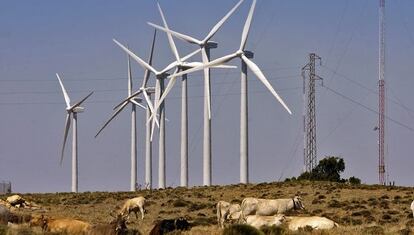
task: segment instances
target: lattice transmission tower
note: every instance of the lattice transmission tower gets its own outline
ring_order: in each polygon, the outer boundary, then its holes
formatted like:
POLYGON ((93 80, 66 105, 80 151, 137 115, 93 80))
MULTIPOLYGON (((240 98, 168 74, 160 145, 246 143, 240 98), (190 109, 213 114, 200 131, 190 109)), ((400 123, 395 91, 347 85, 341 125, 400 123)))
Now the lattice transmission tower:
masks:
POLYGON ((379 0, 379 80, 378 84, 379 88, 379 107, 378 139, 378 145, 379 163, 378 167, 379 177, 379 184, 386 185, 385 170, 385 79, 384 81, 385 75, 385 0, 379 0))
POLYGON ((316 99, 315 80, 322 80, 321 76, 316 75, 315 69, 317 60, 321 63, 321 57, 320 57, 314 53, 309 53, 309 62, 302 68, 303 86, 303 99, 304 103, 303 114, 304 140, 304 171, 311 172, 317 164, 317 154, 316 131, 316 99))

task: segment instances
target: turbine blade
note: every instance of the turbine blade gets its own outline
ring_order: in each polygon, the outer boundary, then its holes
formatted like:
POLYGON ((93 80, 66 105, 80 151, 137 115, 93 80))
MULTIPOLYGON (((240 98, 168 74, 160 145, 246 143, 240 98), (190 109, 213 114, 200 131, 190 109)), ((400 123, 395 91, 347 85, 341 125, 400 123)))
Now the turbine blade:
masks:
POLYGON ((129 101, 136 105, 140 107, 145 110, 148 109, 146 107, 136 101, 137 100, 132 99, 129 101))
POLYGON ((258 66, 252 61, 245 56, 243 54, 241 57, 242 59, 250 69, 257 77, 270 91, 273 95, 282 105, 287 111, 290 114, 292 114, 291 110, 289 108, 285 103, 282 98, 278 95, 272 86, 268 81, 258 66))
POLYGON ((200 45, 202 45, 202 41, 196 39, 190 36, 180 33, 177 32, 169 29, 167 29, 156 24, 149 22, 146 23, 153 27, 162 31, 167 32, 165 33, 170 33, 176 37, 189 43, 200 45))
POLYGON ((238 55, 237 53, 233 53, 233 54, 228 55, 214 60, 200 66, 185 70, 180 72, 176 74, 173 74, 167 77, 170 78, 177 76, 183 76, 181 75, 190 73, 204 69, 204 67, 212 67, 217 66, 230 61, 236 57, 238 57, 238 55))
POLYGON ((241 42, 239 50, 244 50, 246 42, 248 37, 249 31, 251 24, 254 11, 256 3, 256 0, 253 0, 251 7, 249 11, 248 16, 245 23, 242 34, 241 42))
POLYGON ((156 70, 155 69, 140 58, 115 39, 112 40, 127 53, 135 60, 145 69, 147 69, 154 73, 154 74, 158 74, 158 71, 156 70))
POLYGON ((154 110, 151 100, 146 91, 145 89, 143 92, 144 97, 149 108, 152 114, 154 111, 154 110))
MULTIPOLYGON (((210 88, 211 90, 210 83, 210 76, 209 69, 208 67, 204 67, 204 87, 206 95, 205 99, 207 99, 207 110, 209 121, 211 118, 211 105, 210 88)), ((209 60, 204 47, 202 51, 202 56, 203 64, 208 64, 209 62, 209 60)))
MULTIPOLYGON (((152 62, 154 49, 156 37, 156 29, 154 29, 154 33, 152 42, 150 52, 150 54, 148 59, 148 63, 151 67, 152 66, 152 62)), ((146 87, 150 74, 149 70, 147 68, 144 73, 144 77, 143 82, 141 87, 146 87)))
MULTIPOLYGON (((177 66, 178 62, 177 61, 173 61, 175 62, 170 63, 167 67, 160 72, 160 73, 164 73, 170 70, 176 66, 177 66)), ((187 55, 182 58, 181 57, 181 61, 185 61, 201 51, 201 47, 200 49, 198 49, 191 53, 187 55)))
MULTIPOLYGON (((159 107, 162 103, 174 85, 177 77, 172 77, 169 81, 165 89, 162 94, 160 99, 159 99, 157 104, 154 110, 154 113, 157 113, 159 107)), ((174 73, 176 73, 178 72, 178 68, 177 68, 174 73)))
POLYGON ((124 102, 128 101, 134 97, 139 95, 142 91, 141 89, 137 91, 132 94, 123 100, 117 105, 112 109, 115 110, 123 104, 124 104, 124 102))
POLYGON ((201 51, 201 48, 198 49, 191 53, 187 55, 180 59, 183 61, 185 61, 192 57, 201 51))
POLYGON ((129 102, 125 102, 119 107, 121 108, 117 109, 109 119, 97 133, 95 136, 95 139, 114 118, 127 106, 129 102))
POLYGON ((64 97, 67 107, 68 109, 70 106, 70 99, 66 90, 62 82, 60 77, 57 72, 56 75, 60 84, 64 97))
POLYGON ((64 136, 62 148, 61 153, 60 164, 61 166, 63 162, 64 152, 65 148, 68 135, 70 126, 71 124, 70 113, 67 113, 66 118, 64 132, 64 136))
MULTIPOLYGON (((202 66, 204 64, 201 62, 187 62, 183 64, 187 67, 195 68, 194 67, 202 66)), ((238 67, 237 66, 231 65, 218 65, 214 66, 211 66, 211 68, 222 68, 231 69, 229 68, 233 69, 238 67)))
MULTIPOLYGON (((180 57, 177 49, 175 44, 171 33, 167 32, 168 42, 169 40, 170 47, 176 59, 176 60, 180 62, 180 57)), ((158 1, 157 3, 158 9, 160 13, 165 29, 169 29, 168 25, 165 18, 164 14, 160 5, 158 1)))
POLYGON ((225 22, 234 12, 240 5, 243 1, 244 0, 240 0, 223 18, 211 29, 209 33, 203 41, 205 43, 209 41, 220 28, 225 22))
POLYGON ((72 110, 77 107, 81 105, 84 101, 90 97, 94 92, 89 93, 85 98, 82 99, 82 100, 75 104, 71 107, 70 106, 70 110, 72 110))
POLYGON ((130 63, 130 57, 128 54, 127 66, 128 64, 128 95, 129 97, 132 93, 132 73, 130 63))

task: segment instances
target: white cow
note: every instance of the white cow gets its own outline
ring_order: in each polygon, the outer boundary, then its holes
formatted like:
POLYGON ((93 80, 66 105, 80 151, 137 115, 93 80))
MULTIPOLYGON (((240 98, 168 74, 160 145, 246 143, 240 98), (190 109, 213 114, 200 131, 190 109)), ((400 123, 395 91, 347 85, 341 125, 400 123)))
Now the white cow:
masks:
POLYGON ((226 221, 230 220, 234 221, 239 219, 241 212, 241 208, 239 204, 232 204, 228 202, 224 201, 219 201, 216 206, 217 212, 217 219, 219 227, 223 228, 226 221))
POLYGON ((411 204, 411 209, 413 213, 413 218, 414 216, 414 199, 413 202, 411 204))
POLYGON ((290 230, 295 231, 299 229, 300 228, 306 228, 304 227, 309 226, 315 229, 331 229, 335 227, 339 227, 339 225, 335 222, 325 217, 314 216, 308 217, 296 217, 292 216, 290 217, 286 217, 286 222, 288 223, 288 227, 290 230))
POLYGON ((240 220, 245 220, 245 217, 249 215, 264 215, 268 216, 278 214, 283 214, 291 210, 304 209, 303 205, 302 200, 298 195, 293 198, 287 199, 266 199, 250 198, 246 198, 242 201, 241 208, 242 211, 240 220))
POLYGON ((128 199, 124 204, 119 213, 121 216, 130 218, 129 217, 130 212, 134 212, 136 216, 137 220, 138 219, 137 212, 139 210, 141 214, 141 219, 144 219, 144 212, 145 198, 141 196, 130 199, 128 199))
POLYGON ((258 229, 259 229, 263 226, 277 226, 281 225, 284 221, 285 220, 285 216, 280 214, 280 215, 267 216, 257 215, 252 215, 246 216, 246 220, 245 223, 258 229))

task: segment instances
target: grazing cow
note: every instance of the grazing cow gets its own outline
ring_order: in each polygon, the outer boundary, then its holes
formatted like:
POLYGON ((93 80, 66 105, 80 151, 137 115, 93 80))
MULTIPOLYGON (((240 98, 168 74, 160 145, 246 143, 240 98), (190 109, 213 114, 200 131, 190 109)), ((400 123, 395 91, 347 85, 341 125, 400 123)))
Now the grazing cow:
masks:
POLYGON ((82 221, 74 219, 62 218, 64 219, 55 219, 47 218, 42 215, 40 217, 38 216, 34 217, 30 222, 31 227, 35 226, 39 226, 41 227, 43 231, 59 233, 74 234, 86 234, 88 231, 91 225, 89 223, 82 221))
POLYGON ((269 216, 256 215, 252 215, 246 216, 246 221, 245 223, 258 229, 259 229, 263 226, 278 226, 282 224, 285 220, 285 216, 281 214, 277 215, 269 216))
POLYGON ((217 218, 218 224, 220 228, 224 228, 224 223, 229 220, 238 220, 240 216, 241 212, 241 208, 239 204, 230 204, 229 202, 223 201, 219 201, 216 206, 217 214, 217 218))
POLYGON ((411 204, 411 209, 413 213, 413 219, 414 217, 414 199, 413 202, 411 204))
POLYGON ((21 196, 17 195, 13 195, 8 197, 7 197, 6 201, 9 203, 10 203, 11 206, 16 207, 22 207, 26 206, 26 202, 25 201, 21 196))
POLYGON ((246 215, 266 215, 268 216, 278 214, 283 214, 291 210, 304 209, 303 205, 302 200, 298 195, 293 198, 289 199, 266 199, 250 198, 246 198, 242 201, 241 208, 242 212, 241 213, 240 220, 245 220, 246 215))
POLYGON ((9 223, 18 224, 28 222, 31 220, 31 215, 23 214, 19 214, 11 212, 7 207, 0 205, 0 224, 1 224, 5 225, 9 223))
POLYGON ((136 216, 137 220, 138 219, 138 215, 137 214, 138 210, 140 211, 141 215, 141 219, 144 219, 144 214, 145 198, 141 196, 130 199, 128 199, 124 204, 119 213, 121 215, 128 218, 129 220, 129 214, 132 212, 134 212, 136 216))
POLYGON ((165 219, 157 222, 153 228, 150 232, 149 235, 163 235, 176 230, 181 230, 181 231, 190 229, 191 226, 188 221, 184 218, 180 218, 176 219, 165 219))
POLYGON ((339 227, 339 225, 335 222, 325 217, 314 216, 308 217, 297 217, 291 216, 293 217, 286 217, 286 221, 288 225, 289 230, 295 231, 299 229, 300 228, 304 228, 308 226, 312 227, 314 229, 331 229, 335 227, 339 227))
POLYGON ((126 225, 126 218, 120 215, 118 215, 115 219, 108 224, 100 224, 91 226, 88 230, 87 235, 118 235, 137 234, 141 234, 136 231, 129 231, 126 225))

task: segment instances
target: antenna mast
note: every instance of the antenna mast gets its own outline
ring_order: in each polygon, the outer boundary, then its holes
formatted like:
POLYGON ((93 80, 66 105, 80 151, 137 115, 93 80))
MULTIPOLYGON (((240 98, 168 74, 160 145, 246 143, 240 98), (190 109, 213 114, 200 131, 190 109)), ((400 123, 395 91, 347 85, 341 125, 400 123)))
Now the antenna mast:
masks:
POLYGON ((385 0, 379 0, 380 5, 379 8, 379 83, 378 81, 379 89, 379 119, 378 128, 379 138, 378 142, 379 152, 378 150, 379 156, 379 168, 378 166, 379 174, 379 184, 386 185, 385 170, 385 161, 384 157, 385 153, 385 79, 384 81, 385 75, 385 0))

